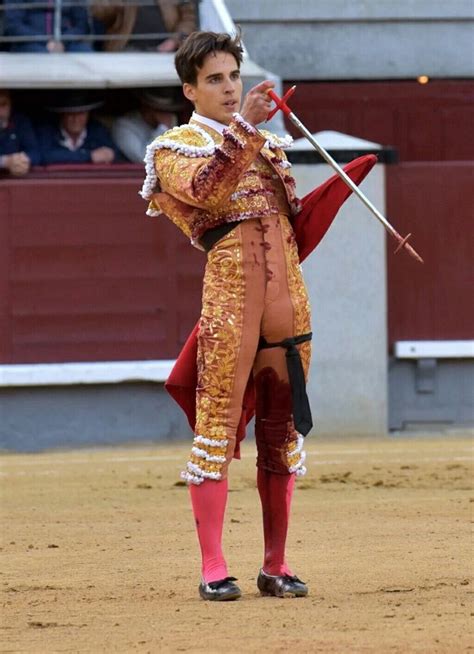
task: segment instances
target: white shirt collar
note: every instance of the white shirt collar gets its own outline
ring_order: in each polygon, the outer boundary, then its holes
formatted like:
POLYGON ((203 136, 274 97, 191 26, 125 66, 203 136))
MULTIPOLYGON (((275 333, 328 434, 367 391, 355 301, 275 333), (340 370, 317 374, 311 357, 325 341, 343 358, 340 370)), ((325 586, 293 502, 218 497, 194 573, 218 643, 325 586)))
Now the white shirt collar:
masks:
POLYGON ((61 126, 60 131, 63 138, 59 143, 71 151, 76 151, 80 149, 84 143, 86 139, 87 135, 87 128, 84 129, 75 141, 69 135, 61 126))
POLYGON ((221 134, 222 134, 224 129, 228 126, 212 119, 205 117, 200 115, 194 111, 192 115, 192 119, 211 128, 221 134))

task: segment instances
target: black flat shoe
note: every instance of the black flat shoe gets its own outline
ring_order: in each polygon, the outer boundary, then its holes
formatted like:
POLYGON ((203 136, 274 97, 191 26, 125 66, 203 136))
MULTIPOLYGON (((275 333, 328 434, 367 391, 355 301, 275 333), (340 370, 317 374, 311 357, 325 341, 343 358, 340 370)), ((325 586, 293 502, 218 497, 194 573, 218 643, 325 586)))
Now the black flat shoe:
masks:
POLYGON ((199 593, 202 599, 212 601, 229 601, 239 599, 241 596, 241 589, 233 582, 236 581, 236 577, 226 577, 225 579, 207 583, 205 581, 201 581, 199 588, 199 593))
POLYGON ((280 597, 290 596, 295 597, 305 597, 308 593, 308 588, 306 584, 297 577, 288 575, 276 576, 268 575, 262 570, 260 570, 257 581, 257 585, 262 595, 280 597))

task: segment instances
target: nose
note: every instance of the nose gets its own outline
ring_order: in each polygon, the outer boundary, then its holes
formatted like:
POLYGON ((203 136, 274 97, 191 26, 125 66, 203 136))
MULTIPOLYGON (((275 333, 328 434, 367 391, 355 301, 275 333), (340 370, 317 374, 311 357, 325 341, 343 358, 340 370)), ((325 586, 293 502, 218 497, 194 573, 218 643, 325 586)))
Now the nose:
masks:
POLYGON ((235 89, 235 82, 229 77, 230 78, 226 78, 226 83, 224 87, 224 91, 226 94, 233 93, 235 89))

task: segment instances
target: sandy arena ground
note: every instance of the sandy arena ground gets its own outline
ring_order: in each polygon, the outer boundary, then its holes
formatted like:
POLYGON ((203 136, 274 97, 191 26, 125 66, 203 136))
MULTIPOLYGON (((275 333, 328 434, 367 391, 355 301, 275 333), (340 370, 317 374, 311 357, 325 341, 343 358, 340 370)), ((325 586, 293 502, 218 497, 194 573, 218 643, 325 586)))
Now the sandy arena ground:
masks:
POLYGON ((254 586, 262 551, 260 509, 255 483, 254 444, 245 443, 243 461, 233 463, 226 526, 225 546, 231 573, 238 577, 244 595, 240 601, 220 604, 198 599, 199 556, 186 488, 178 481, 178 473, 188 451, 188 446, 107 449, 27 455, 5 455, 2 465, 2 608, 0 652, 54 653, 59 652, 158 652, 235 653, 239 652, 408 653, 459 653, 474 650, 473 629, 471 524, 474 504, 471 442, 466 437, 319 442, 314 438, 308 441, 308 476, 298 481, 289 541, 289 562, 311 588, 308 599, 261 598, 254 586))

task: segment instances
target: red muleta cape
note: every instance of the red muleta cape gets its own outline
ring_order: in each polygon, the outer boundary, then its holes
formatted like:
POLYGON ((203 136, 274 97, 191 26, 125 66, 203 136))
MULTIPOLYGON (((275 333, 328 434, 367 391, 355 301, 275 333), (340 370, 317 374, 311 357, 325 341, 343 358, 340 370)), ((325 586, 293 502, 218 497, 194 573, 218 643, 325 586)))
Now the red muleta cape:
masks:
MULTIPOLYGON (((336 174, 303 198, 301 211, 293 220, 293 227, 301 262, 315 249, 325 235, 341 206, 352 192, 342 179, 336 174)), ((197 358, 197 337, 199 326, 199 321, 188 338, 177 360, 165 385, 166 389, 186 414, 191 428, 194 432, 196 416, 197 358)), ((246 426, 255 413, 255 390, 251 374, 242 401, 242 414, 237 433, 237 441, 234 457, 240 459, 240 442, 245 436, 246 426)), ((343 169, 356 184, 360 184, 377 161, 376 155, 365 155, 350 162, 343 169)))

